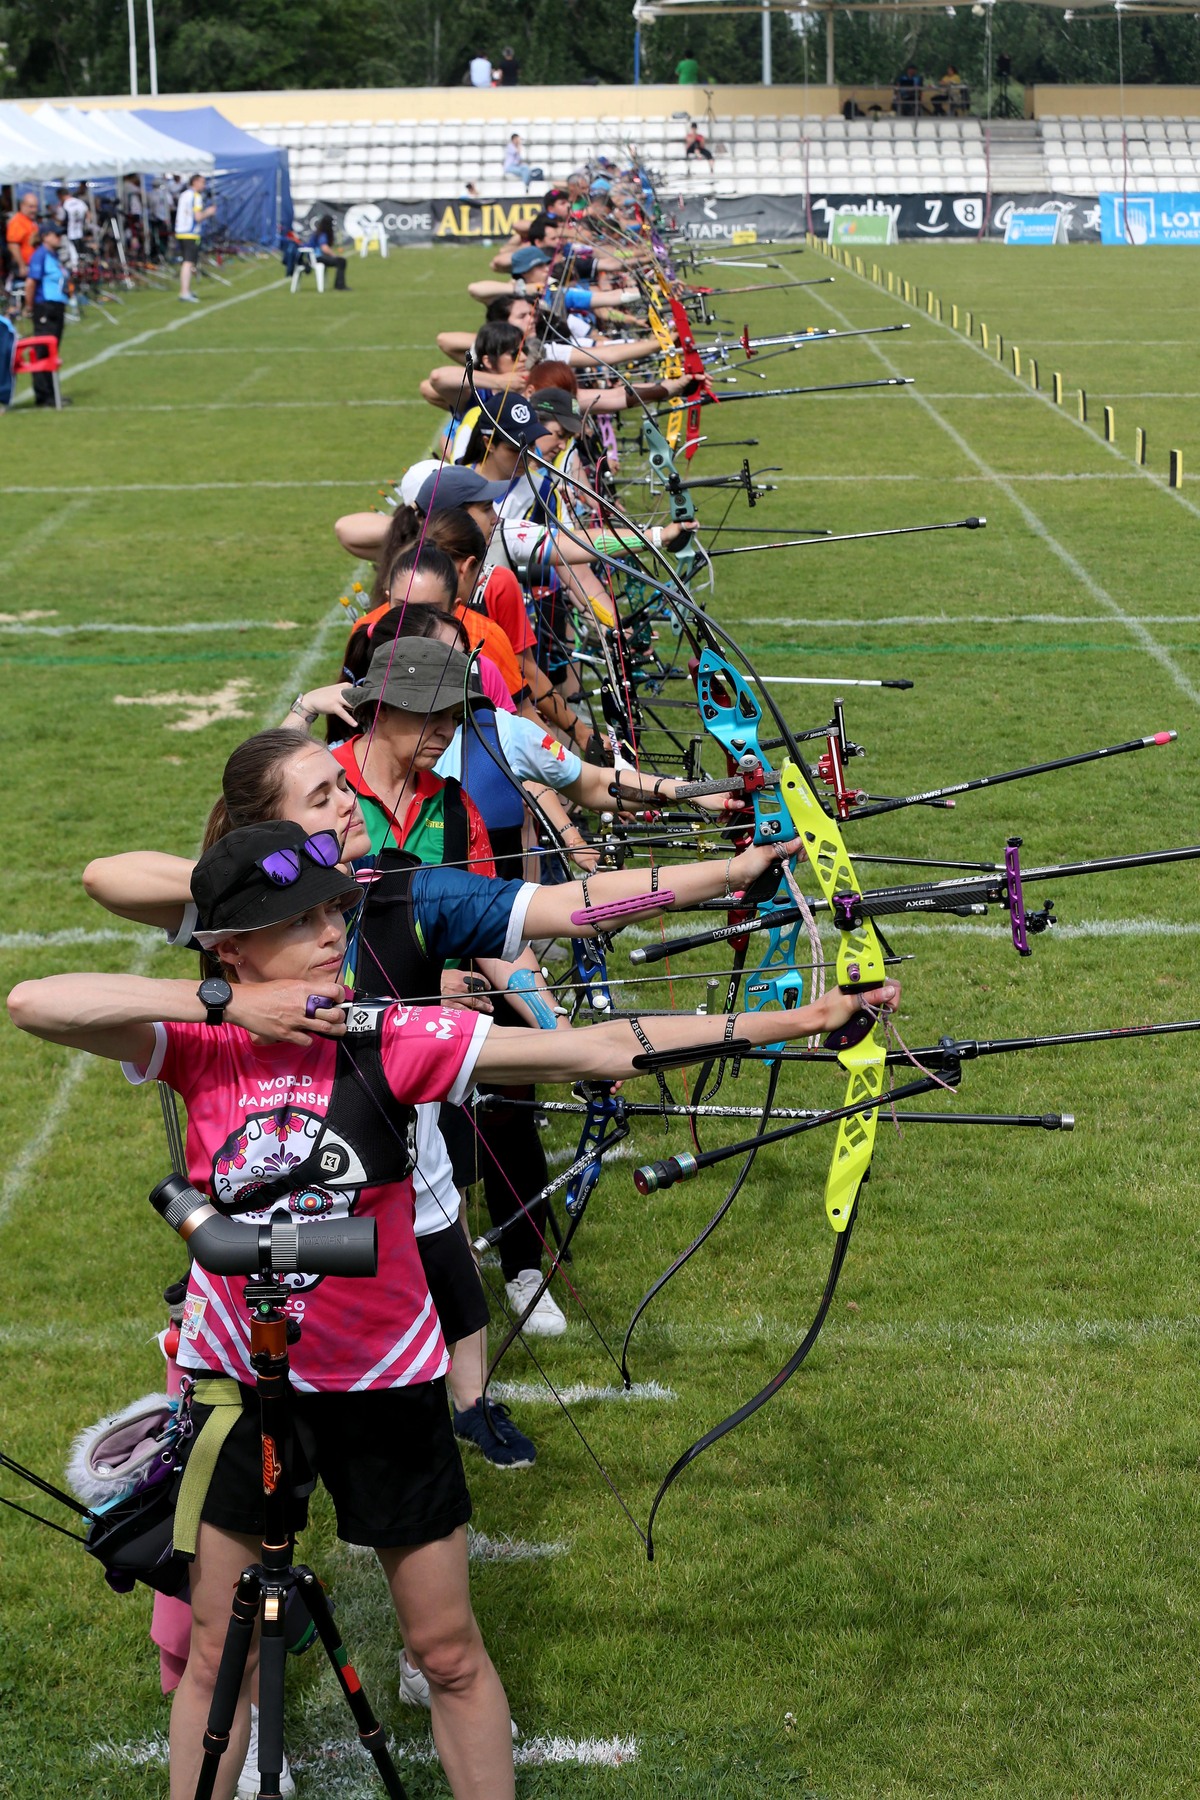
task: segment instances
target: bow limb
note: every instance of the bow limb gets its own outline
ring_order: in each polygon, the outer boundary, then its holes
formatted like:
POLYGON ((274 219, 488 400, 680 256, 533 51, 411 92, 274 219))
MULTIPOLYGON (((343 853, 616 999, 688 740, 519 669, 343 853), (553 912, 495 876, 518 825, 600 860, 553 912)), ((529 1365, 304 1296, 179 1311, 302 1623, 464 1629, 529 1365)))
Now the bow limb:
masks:
MULTIPOLYGON (((817 1341, 831 1305, 844 1262, 863 1186, 869 1177, 876 1135, 877 1103, 882 1092, 887 1051, 882 1022, 860 1012, 869 1029, 857 1036, 850 1026, 834 1036, 838 1059, 848 1076, 845 1106, 856 1110, 840 1120, 824 1194, 826 1213, 835 1234, 834 1253, 819 1305, 801 1342, 779 1371, 759 1392, 692 1444, 672 1466, 661 1483, 650 1510, 646 1534, 648 1560, 653 1560, 653 1527, 662 1500, 679 1475, 706 1450, 764 1406, 802 1366, 817 1341)), ((826 815, 806 774, 795 762, 785 758, 780 777, 781 796, 824 898, 833 906, 838 895, 856 895, 861 891, 838 824, 826 815)), ((882 985, 885 975, 884 948, 870 919, 841 927, 837 963, 838 984, 850 993, 882 985)))

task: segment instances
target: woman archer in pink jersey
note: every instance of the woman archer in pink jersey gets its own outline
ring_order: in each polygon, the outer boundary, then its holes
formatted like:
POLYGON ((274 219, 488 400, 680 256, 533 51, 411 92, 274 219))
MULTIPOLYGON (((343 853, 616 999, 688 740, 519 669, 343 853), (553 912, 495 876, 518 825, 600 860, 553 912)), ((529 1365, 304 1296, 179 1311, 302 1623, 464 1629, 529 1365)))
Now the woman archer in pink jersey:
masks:
MULTIPOLYGON (((305 1320, 292 1365, 298 1455, 290 1503, 293 1531, 306 1523, 307 1495, 319 1476, 331 1493, 341 1538, 377 1551, 405 1638, 429 1682, 435 1743, 455 1800, 506 1800, 514 1791, 509 1707, 470 1606, 466 1531, 470 1502, 443 1389, 449 1358, 415 1245, 411 1179, 335 1193, 308 1186, 292 1197, 307 1217, 370 1216, 377 1221, 380 1272, 375 1280, 296 1277, 290 1308, 305 1320)), ((69 974, 21 983, 8 997, 12 1022, 35 1036, 121 1062, 132 1083, 164 1079, 187 1103, 187 1175, 199 1189, 223 1200, 303 1162, 329 1107, 343 1017, 344 914, 361 896, 337 864, 337 839, 282 820, 233 830, 201 856, 191 881, 204 943, 217 955, 228 978, 201 983, 107 974, 69 974)), ((217 1460, 201 1511, 192 1572, 192 1642, 171 1718, 171 1797, 180 1800, 194 1793, 207 1714, 235 1582, 258 1552, 261 1470, 241 1284, 192 1265, 179 1357, 190 1378, 237 1383, 243 1409, 217 1460)), ((379 1050, 385 1081, 401 1105, 463 1097, 474 1083, 629 1079, 643 1044, 625 1019, 566 1033, 505 1029, 474 1012, 397 1004, 385 1015, 379 1050)), ((792 1012, 737 1015, 736 1035, 756 1045, 830 1031, 864 1005, 892 1008, 900 997, 897 983, 861 995, 833 992, 792 1012)), ((682 1014, 652 1019, 655 1049, 702 1053, 713 1032, 710 1019, 682 1014)), ((229 1800, 246 1752, 250 1670, 214 1793, 229 1800)), ((237 1215, 253 1230, 262 1214, 237 1215)))

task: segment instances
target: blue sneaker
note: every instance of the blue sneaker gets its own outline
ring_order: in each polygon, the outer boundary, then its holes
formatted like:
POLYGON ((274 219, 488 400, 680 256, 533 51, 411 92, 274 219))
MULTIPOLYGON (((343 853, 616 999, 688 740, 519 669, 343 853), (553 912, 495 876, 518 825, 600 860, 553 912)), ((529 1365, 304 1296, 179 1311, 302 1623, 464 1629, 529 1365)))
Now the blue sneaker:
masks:
POLYGON ((494 1466, 506 1468, 528 1468, 536 1461, 536 1449, 532 1442, 512 1421, 507 1406, 491 1400, 486 1406, 481 1397, 469 1409, 453 1411, 453 1428, 457 1438, 474 1446, 494 1466))

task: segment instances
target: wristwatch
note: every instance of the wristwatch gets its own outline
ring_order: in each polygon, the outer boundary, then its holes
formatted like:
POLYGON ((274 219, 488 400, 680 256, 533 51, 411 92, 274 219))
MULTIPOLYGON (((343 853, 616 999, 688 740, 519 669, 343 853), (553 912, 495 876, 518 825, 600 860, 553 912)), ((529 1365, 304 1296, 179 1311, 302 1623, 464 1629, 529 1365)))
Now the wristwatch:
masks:
POLYGON ((206 1023, 210 1026, 219 1026, 223 1024, 225 1010, 234 997, 230 983, 222 977, 207 977, 200 985, 197 991, 198 997, 206 1009, 206 1023))

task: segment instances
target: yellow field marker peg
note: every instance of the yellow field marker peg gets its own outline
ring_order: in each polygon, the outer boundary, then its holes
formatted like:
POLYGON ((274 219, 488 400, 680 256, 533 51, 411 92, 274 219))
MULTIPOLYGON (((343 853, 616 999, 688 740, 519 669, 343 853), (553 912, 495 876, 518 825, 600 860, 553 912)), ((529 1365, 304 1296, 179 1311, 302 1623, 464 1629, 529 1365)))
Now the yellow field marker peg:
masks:
POLYGON ((1169 485, 1173 490, 1182 487, 1183 473, 1183 462, 1182 451, 1173 448, 1169 453, 1169 485))
POLYGON ((1139 427, 1135 429, 1135 460, 1139 466, 1145 466, 1146 462, 1147 442, 1146 433, 1143 428, 1139 427))
POLYGON ((952 303, 951 308, 951 327, 955 330, 959 330, 959 309, 957 303, 952 303))
POLYGON ((1115 412, 1112 406, 1106 405, 1103 410, 1104 424, 1104 433, 1105 441, 1111 443, 1115 442, 1115 412))
POLYGON ((1086 424, 1088 415, 1087 408, 1087 400, 1086 391, 1081 388, 1078 392, 1078 414, 1080 422, 1086 424))
POLYGON ((981 322, 980 327, 980 335, 982 348, 986 351, 989 349, 989 332, 986 323, 981 322))
POLYGON ((1040 385, 1039 380, 1039 367, 1036 359, 1030 358, 1030 382, 1032 387, 1035 391, 1039 389, 1040 385))
POLYGON ((862 257, 856 257, 855 261, 856 267, 856 272, 859 277, 865 279, 865 265, 862 257))
POLYGON ((887 273, 887 290, 890 294, 895 292, 894 277, 893 271, 889 269, 887 273))
POLYGON ((964 326, 963 327, 965 335, 969 338, 973 336, 973 313, 968 309, 965 314, 964 326))
POLYGON ((998 362, 1003 362, 1004 358, 1004 340, 1002 334, 997 334, 996 343, 996 358, 998 362))
POLYGON ((1013 375, 1019 379, 1022 373, 1021 354, 1019 347, 1015 345, 1010 346, 1011 354, 1013 375))
POLYGON ((936 303, 936 318, 939 323, 943 323, 943 302, 939 296, 936 303))
POLYGON ((1056 371, 1052 373, 1052 390, 1054 405, 1062 406, 1063 388, 1062 377, 1060 372, 1056 371))
POLYGON ((872 265, 871 279, 877 285, 882 285, 882 273, 879 265, 877 263, 872 265))

